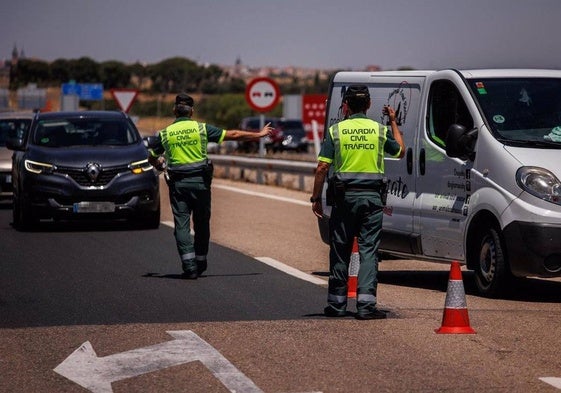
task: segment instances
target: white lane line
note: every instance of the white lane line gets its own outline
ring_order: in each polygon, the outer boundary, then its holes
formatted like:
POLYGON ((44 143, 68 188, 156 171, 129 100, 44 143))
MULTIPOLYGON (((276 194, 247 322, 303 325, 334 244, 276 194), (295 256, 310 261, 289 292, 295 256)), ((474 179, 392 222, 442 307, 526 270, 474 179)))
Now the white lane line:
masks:
POLYGON ((212 188, 218 188, 234 192, 236 192, 248 195, 257 196, 280 201, 287 202, 304 206, 310 206, 310 203, 290 198, 271 195, 264 193, 245 190, 225 185, 213 184, 212 188))
POLYGON ((258 257, 254 259, 256 259, 259 261, 279 270, 285 273, 306 281, 319 285, 327 285, 327 281, 323 279, 314 276, 303 272, 297 269, 287 265, 272 258, 268 257, 258 257))
MULTIPOLYGON (((281 262, 269 257, 259 257, 255 259, 279 270, 285 273, 317 285, 327 285, 327 281, 309 274, 303 272, 281 262)), ((212 187, 223 189, 248 195, 256 196, 292 203, 305 206, 309 206, 309 203, 294 199, 270 195, 263 193, 244 190, 229 186, 214 184, 212 187)), ((163 224, 173 228, 175 224, 171 221, 162 221, 163 224)))

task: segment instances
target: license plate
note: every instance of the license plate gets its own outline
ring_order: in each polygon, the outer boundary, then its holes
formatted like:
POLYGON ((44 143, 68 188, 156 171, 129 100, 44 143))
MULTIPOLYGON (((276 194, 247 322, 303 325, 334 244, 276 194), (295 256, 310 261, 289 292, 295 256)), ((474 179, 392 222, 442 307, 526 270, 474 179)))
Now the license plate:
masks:
POLYGON ((112 202, 89 202, 81 202, 73 204, 73 213, 111 213, 115 211, 115 204, 112 202))

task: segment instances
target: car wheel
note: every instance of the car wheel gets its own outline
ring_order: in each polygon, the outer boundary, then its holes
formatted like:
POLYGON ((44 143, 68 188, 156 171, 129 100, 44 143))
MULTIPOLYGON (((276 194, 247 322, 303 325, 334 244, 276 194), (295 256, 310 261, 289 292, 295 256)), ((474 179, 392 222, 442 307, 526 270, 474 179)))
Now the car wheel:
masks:
POLYGON ((38 221, 34 213, 30 204, 25 197, 19 196, 14 195, 12 212, 13 214, 13 224, 15 228, 19 230, 24 231, 31 229, 38 221))
POLYGON ((161 210, 159 206, 156 211, 152 211, 139 213, 139 215, 135 216, 133 220, 134 224, 143 229, 155 229, 159 228, 160 222, 161 210))
POLYGON ((496 227, 490 225, 488 226, 480 226, 475 244, 477 247, 478 252, 473 255, 477 259, 473 265, 475 268, 475 282, 478 292, 486 297, 497 297, 503 294, 512 276, 509 270, 507 262, 505 258, 503 245, 499 231, 496 227))

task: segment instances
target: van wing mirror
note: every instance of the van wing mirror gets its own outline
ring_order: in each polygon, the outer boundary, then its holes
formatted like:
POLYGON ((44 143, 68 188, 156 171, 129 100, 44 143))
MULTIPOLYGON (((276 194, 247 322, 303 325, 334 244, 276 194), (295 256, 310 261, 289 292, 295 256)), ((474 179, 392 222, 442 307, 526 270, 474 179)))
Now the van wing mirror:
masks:
POLYGON ((467 160, 468 159, 472 161, 475 159, 475 144, 478 134, 478 128, 473 128, 468 130, 463 126, 459 124, 452 124, 448 130, 446 138, 446 154, 450 157, 457 157, 463 160, 467 160))

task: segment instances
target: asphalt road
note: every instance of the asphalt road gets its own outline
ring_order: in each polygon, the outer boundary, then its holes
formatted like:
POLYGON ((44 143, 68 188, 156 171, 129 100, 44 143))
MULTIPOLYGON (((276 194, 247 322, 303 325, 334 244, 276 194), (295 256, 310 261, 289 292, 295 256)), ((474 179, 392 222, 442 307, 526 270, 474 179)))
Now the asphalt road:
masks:
MULTIPOLYGON (((441 325, 449 266, 417 261, 389 260, 381 264, 379 295, 381 308, 389 312, 388 320, 358 321, 351 317, 333 320, 321 316, 326 294, 326 287, 296 278, 260 262, 256 258, 269 257, 317 278, 325 280, 327 247, 321 243, 307 198, 303 193, 216 180, 213 195, 212 241, 208 271, 198 281, 179 280, 180 268, 170 227, 163 224, 159 230, 138 231, 115 223, 64 226, 48 223, 35 232, 21 233, 10 227, 10 209, 0 209, 0 392, 76 392, 97 391, 132 392, 225 392, 229 391, 302 392, 555 392, 561 372, 561 343, 557 335, 561 327, 561 283, 557 280, 528 279, 516 285, 506 299, 484 299, 475 294, 470 272, 463 272, 470 321, 477 334, 463 335, 441 335, 434 332, 441 325), (83 359, 67 367, 71 375, 79 374, 90 381, 88 390, 62 375, 63 363, 75 350, 83 359), (111 385, 103 385, 95 376, 113 377, 111 385), (164 366, 166 356, 186 357, 164 366), (148 363, 160 362, 151 368, 148 363)), ((164 211, 163 221, 172 217, 164 211)))

